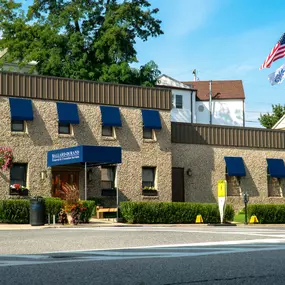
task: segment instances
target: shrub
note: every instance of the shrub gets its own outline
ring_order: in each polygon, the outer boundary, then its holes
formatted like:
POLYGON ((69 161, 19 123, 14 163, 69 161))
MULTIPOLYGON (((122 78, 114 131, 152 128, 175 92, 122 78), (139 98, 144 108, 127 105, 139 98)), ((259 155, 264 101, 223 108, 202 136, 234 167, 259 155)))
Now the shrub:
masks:
MULTIPOLYGON (((121 202, 120 210, 124 219, 129 223, 147 223, 151 224, 155 223, 159 224, 160 223, 170 224, 179 223, 195 223, 196 217, 199 213, 203 217, 204 223, 220 223, 220 216, 218 206, 217 204, 188 203, 172 202, 158 202, 160 203, 152 202, 121 202)), ((232 221, 234 217, 234 211, 232 206, 227 205, 225 213, 225 221, 232 221)))
POLYGON ((84 208, 86 208, 86 210, 85 211, 81 213, 80 217, 80 221, 83 223, 88 223, 91 217, 96 214, 96 205, 95 201, 89 200, 85 200, 81 201, 84 208))
POLYGON ((46 215, 50 214, 51 215, 58 215, 61 210, 63 206, 63 201, 59 198, 45 198, 43 199, 45 208, 45 213, 46 215))
POLYGON ((251 217, 252 215, 256 215, 259 222, 259 223, 264 224, 272 224, 270 223, 279 224, 285 223, 285 205, 283 204, 255 204, 251 205, 248 205, 248 216, 251 217))
POLYGON ((0 208, 1 208, 1 212, 0 216, 2 222, 7 223, 28 224, 29 222, 30 205, 30 201, 28 200, 20 199, 22 200, 5 200, 1 201, 2 206, 0 208))

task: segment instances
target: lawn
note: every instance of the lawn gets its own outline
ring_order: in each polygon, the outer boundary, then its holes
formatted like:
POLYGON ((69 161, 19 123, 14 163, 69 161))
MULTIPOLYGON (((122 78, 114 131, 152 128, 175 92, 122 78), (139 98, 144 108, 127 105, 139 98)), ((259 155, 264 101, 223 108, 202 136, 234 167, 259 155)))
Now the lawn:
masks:
POLYGON ((234 222, 243 223, 245 222, 245 214, 243 213, 240 213, 236 214, 234 218, 234 222))

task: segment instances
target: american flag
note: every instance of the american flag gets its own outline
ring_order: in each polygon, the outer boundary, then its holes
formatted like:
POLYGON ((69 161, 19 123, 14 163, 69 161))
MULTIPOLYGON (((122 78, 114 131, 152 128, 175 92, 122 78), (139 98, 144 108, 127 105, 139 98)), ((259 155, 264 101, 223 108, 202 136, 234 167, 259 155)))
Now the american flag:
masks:
POLYGON ((285 32, 281 37, 279 41, 277 43, 273 48, 272 50, 262 65, 261 64, 260 70, 264 68, 269 68, 273 62, 285 56, 285 32))

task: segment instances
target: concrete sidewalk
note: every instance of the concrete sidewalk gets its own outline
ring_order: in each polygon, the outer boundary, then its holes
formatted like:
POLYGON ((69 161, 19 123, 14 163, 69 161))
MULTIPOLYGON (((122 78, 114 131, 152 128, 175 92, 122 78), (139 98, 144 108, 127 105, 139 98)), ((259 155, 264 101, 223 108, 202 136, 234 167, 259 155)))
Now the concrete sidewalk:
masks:
MULTIPOLYGON (((53 228, 83 228, 106 227, 193 227, 197 226, 202 227, 208 226, 208 224, 131 224, 116 222, 116 219, 98 219, 92 218, 89 223, 80 224, 76 225, 62 225, 57 223, 56 225, 50 224, 51 225, 46 224, 43 226, 32 226, 29 224, 8 224, 0 223, 0 230, 29 230, 53 228)), ((239 227, 285 227, 285 224, 250 224, 246 225, 242 223, 235 223, 239 227)), ((223 227, 228 228, 227 226, 219 226, 219 228, 223 227)), ((215 225, 209 225, 214 226, 215 225)))

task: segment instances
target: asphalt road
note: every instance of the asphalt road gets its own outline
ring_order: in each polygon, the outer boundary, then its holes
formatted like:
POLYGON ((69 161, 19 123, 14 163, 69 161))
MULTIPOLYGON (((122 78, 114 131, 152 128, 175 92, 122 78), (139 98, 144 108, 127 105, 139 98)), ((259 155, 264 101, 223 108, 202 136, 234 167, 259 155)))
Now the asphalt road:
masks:
POLYGON ((0 259, 0 284, 148 284, 285 284, 285 228, 237 227, 183 227, 177 228, 169 227, 140 227, 136 228, 48 229, 39 230, 0 231, 1 254, 0 259))

